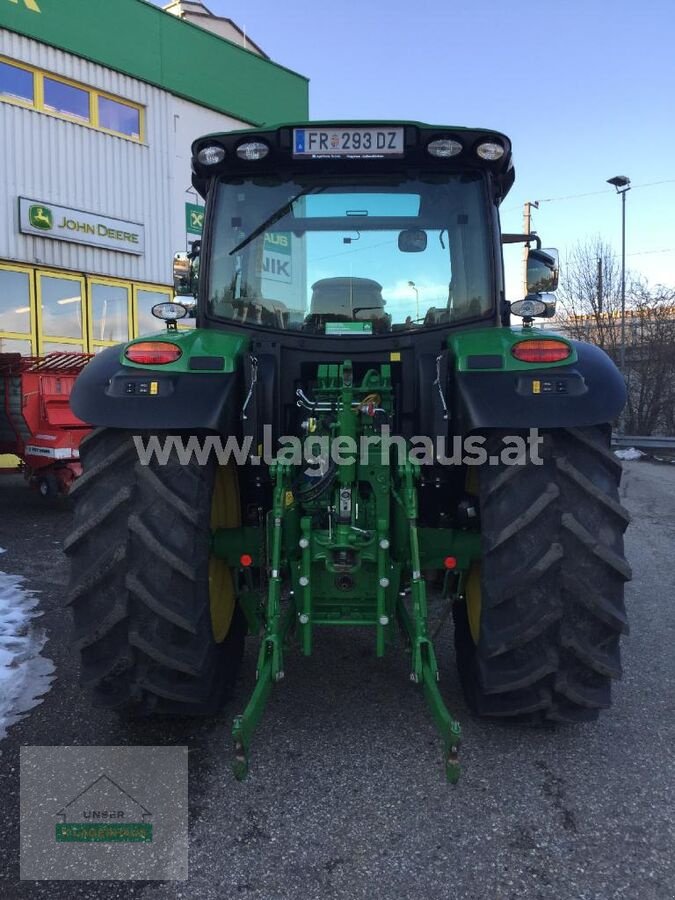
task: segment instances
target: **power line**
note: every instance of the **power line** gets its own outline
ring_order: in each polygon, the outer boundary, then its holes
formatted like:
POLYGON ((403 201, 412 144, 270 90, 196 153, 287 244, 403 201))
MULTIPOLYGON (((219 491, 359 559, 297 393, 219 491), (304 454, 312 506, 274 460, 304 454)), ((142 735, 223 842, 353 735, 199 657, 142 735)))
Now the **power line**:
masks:
MULTIPOLYGON (((554 202, 560 200, 564 200, 607 193, 614 193, 614 191, 608 190, 599 191, 548 198, 542 200, 539 202, 554 202)), ((637 189, 652 186, 670 183, 675 183, 675 179, 665 179, 663 180, 640 184, 632 184, 630 189, 637 189)))
POLYGON ((675 248, 661 248, 663 249, 658 249, 632 252, 627 254, 627 256, 645 255, 661 253, 670 253, 675 252, 675 248))
MULTIPOLYGON (((537 202, 543 203, 554 202, 600 195, 609 193, 614 194, 611 189, 605 189, 594 191, 541 199, 537 202)), ((675 183, 675 179, 664 179, 658 181, 631 185, 632 189, 636 189, 665 184, 675 183)), ((503 212, 507 212, 521 208, 521 206, 508 208, 503 212)))

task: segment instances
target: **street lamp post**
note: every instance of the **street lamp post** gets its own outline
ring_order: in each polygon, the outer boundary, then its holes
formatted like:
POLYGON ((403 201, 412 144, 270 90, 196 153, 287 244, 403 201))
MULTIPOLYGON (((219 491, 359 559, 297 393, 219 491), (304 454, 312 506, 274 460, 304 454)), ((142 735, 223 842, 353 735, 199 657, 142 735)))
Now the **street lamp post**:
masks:
POLYGON ((631 185, 630 179, 626 176, 616 176, 606 181, 615 187, 617 193, 621 195, 622 203, 622 252, 621 275, 621 321, 620 344, 620 369, 625 378, 625 269, 625 222, 626 194, 631 185))
POLYGON ((419 321, 420 316, 419 309, 419 291, 414 281, 408 281, 408 285, 414 290, 416 297, 416 321, 419 321))

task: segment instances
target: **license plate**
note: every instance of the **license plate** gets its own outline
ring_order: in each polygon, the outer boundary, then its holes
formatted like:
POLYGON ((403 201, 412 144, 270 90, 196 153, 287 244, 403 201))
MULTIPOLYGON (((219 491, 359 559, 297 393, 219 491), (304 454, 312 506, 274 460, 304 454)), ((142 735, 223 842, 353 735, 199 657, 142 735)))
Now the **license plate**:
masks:
POLYGON ((372 157, 377 158, 386 156, 401 157, 404 151, 404 136, 402 127, 380 128, 302 128, 294 129, 293 156, 297 158, 338 157, 372 157))

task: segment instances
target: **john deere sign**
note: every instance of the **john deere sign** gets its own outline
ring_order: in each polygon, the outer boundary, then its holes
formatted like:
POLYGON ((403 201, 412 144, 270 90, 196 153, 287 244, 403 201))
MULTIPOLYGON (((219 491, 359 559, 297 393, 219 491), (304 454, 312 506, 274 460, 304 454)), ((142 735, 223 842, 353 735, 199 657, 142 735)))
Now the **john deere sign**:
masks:
POLYGON ((145 248, 144 226, 134 223, 20 197, 19 202, 19 217, 20 231, 25 234, 39 235, 41 237, 80 243, 137 255, 143 255, 145 248))

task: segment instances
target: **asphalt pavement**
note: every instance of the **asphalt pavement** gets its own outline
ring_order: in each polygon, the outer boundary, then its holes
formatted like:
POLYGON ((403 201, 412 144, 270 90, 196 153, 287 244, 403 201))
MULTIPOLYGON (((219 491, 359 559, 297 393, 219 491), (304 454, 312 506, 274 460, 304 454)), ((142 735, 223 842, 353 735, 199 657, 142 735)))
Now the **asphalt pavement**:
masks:
POLYGON ((575 900, 668 900, 675 895, 675 653, 675 466, 627 462, 622 491, 633 520, 627 534, 627 553, 635 574, 626 594, 632 631, 623 644, 624 678, 614 688, 614 706, 594 724, 541 731, 472 719, 462 699, 454 668, 451 624, 446 625, 438 642, 444 696, 463 725, 462 778, 457 788, 444 783, 439 742, 419 688, 410 684, 404 655, 395 653, 381 661, 374 658, 371 634, 333 630, 318 636, 314 657, 287 656, 285 681, 277 687, 254 741, 249 780, 238 784, 231 775, 230 723, 253 685, 256 646, 250 640, 236 697, 216 720, 125 725, 109 713, 91 709, 77 686, 77 661, 68 644, 70 622, 63 605, 68 569, 60 548, 71 517, 67 502, 45 501, 14 476, 0 477, 0 570, 26 576, 26 586, 38 591, 49 640, 43 652, 56 663, 57 679, 43 701, 0 742, 0 896, 4 898, 242 898, 246 900, 345 900, 521 898, 575 900), (19 752, 21 745, 71 745, 184 744, 190 747, 190 876, 187 882, 20 881, 19 876, 19 752))

